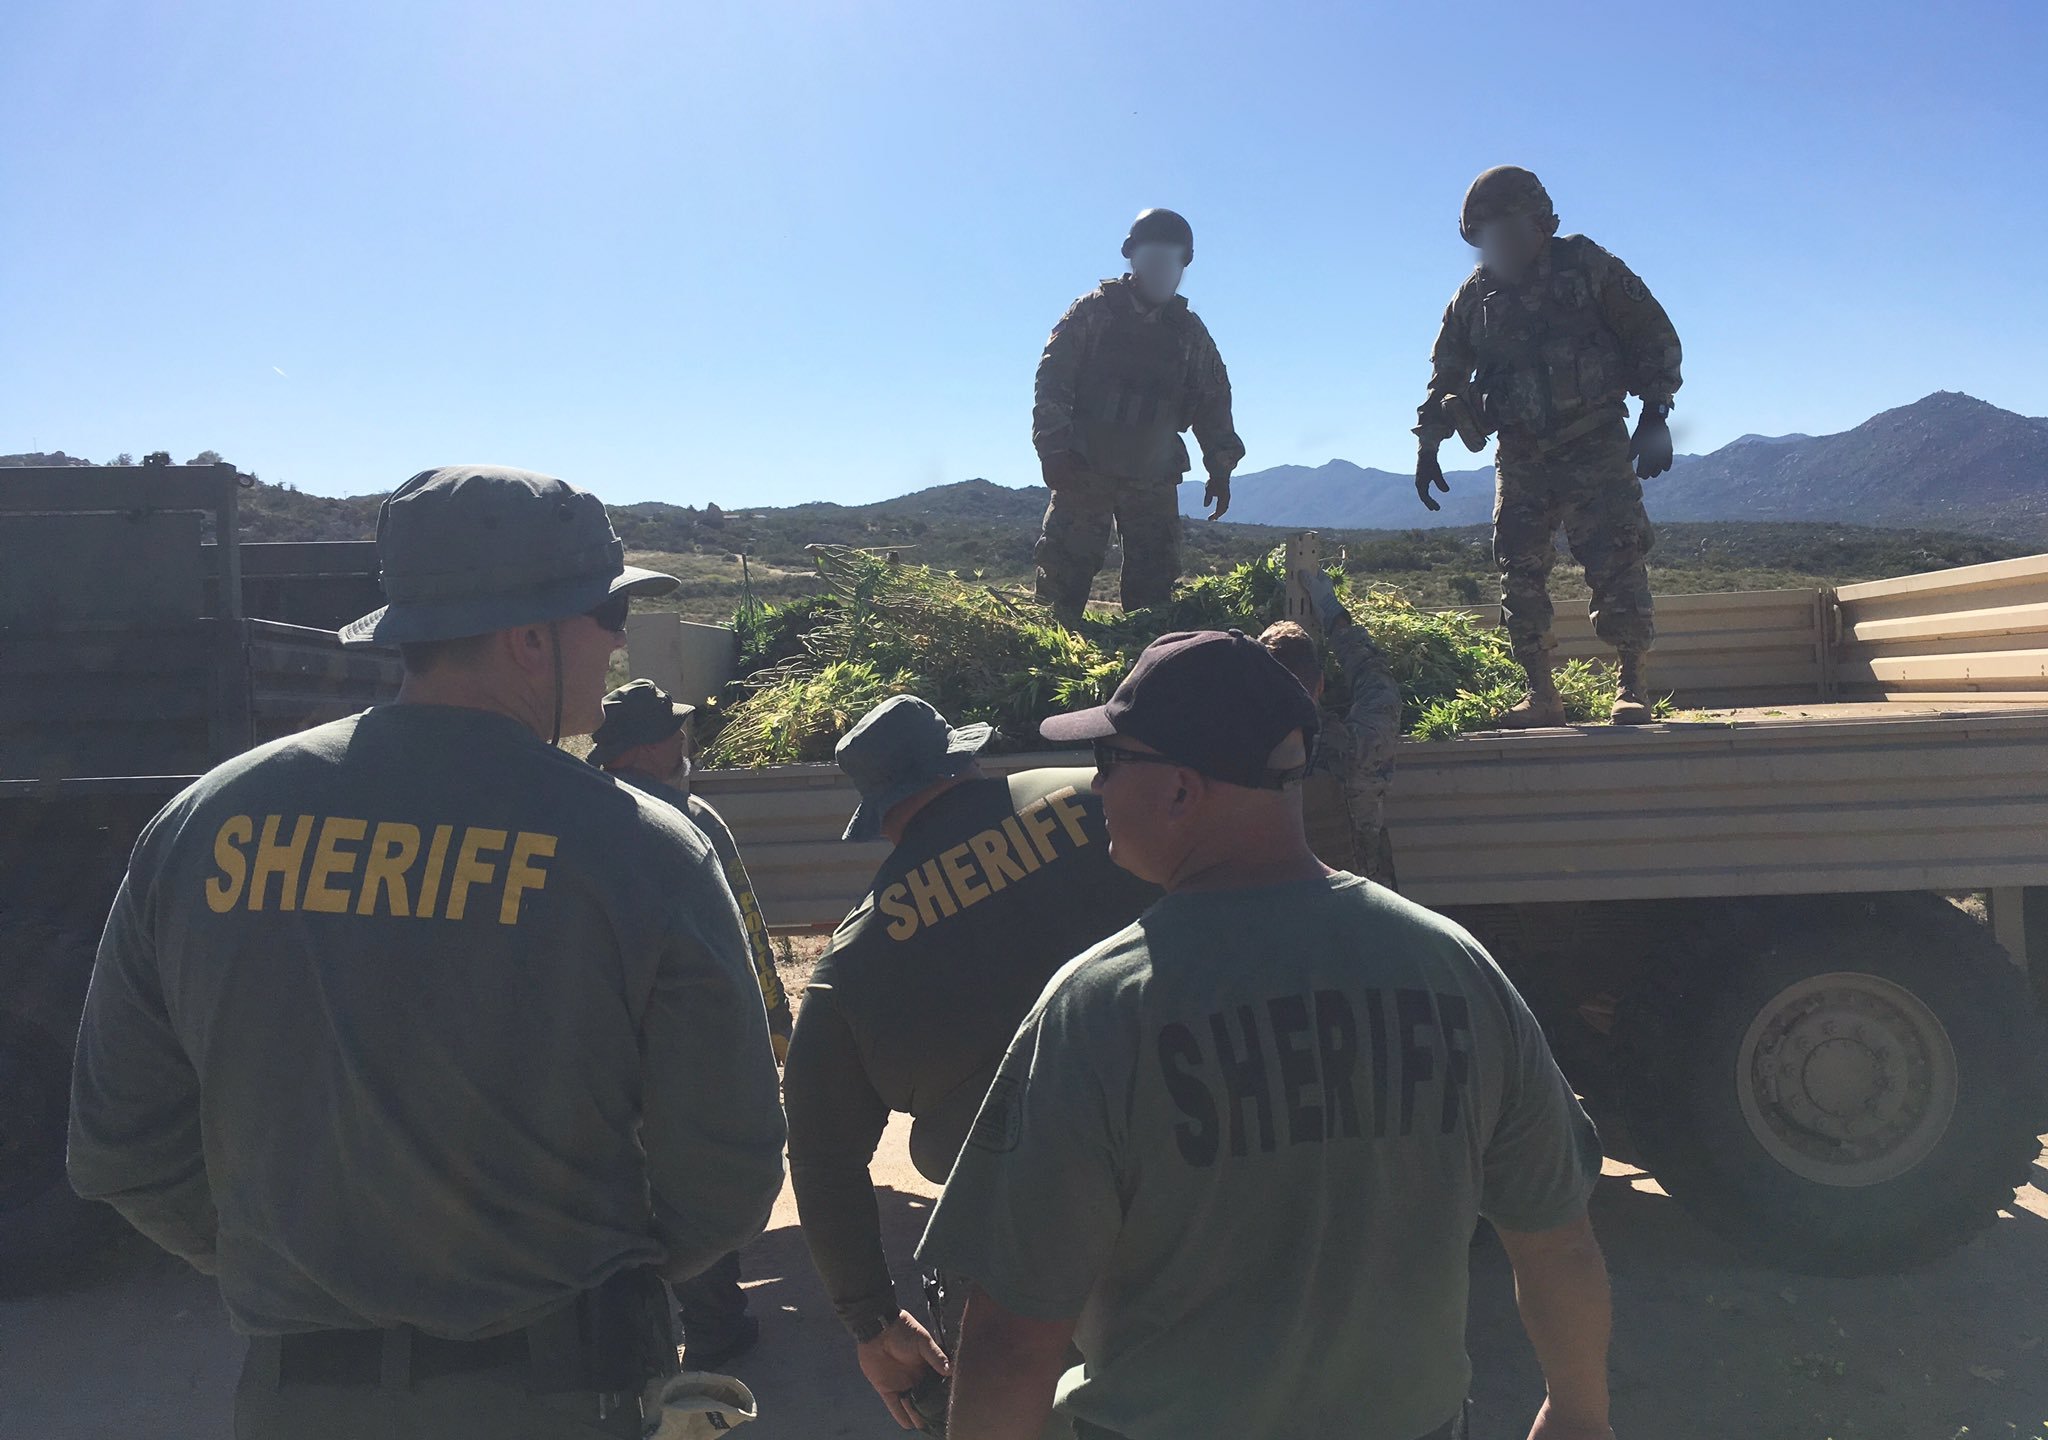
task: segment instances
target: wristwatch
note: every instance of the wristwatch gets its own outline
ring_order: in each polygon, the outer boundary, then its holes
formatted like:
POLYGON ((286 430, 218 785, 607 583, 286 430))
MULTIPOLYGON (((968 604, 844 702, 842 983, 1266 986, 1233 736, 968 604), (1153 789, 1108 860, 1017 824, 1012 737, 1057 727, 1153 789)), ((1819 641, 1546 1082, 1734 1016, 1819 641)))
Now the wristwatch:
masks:
POLYGON ((877 1338, 896 1322, 900 1311, 894 1309, 886 1311, 876 1310, 846 1322, 849 1330, 857 1344, 864 1344, 877 1338))
POLYGON ((1669 398, 1653 400, 1647 398, 1643 400, 1642 413, 1645 418, 1652 415, 1661 420, 1667 420, 1672 411, 1673 403, 1669 398))

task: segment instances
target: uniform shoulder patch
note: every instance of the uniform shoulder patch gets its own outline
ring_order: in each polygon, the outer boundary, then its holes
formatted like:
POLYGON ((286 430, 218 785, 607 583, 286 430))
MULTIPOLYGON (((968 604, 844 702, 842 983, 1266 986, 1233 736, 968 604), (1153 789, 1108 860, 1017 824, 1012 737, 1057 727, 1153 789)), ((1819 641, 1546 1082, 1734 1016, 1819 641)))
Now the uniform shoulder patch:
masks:
POLYGON ((971 1130, 968 1143, 974 1147, 998 1154, 1013 1152, 1021 1141, 1025 1087, 1015 1076, 999 1074, 991 1086, 971 1130))

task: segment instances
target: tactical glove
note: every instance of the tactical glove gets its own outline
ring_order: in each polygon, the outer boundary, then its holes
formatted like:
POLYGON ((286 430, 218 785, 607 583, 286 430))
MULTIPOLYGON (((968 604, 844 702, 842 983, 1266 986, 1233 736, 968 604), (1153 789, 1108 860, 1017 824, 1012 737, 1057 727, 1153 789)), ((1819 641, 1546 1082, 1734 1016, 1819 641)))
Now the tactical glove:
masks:
POLYGON ((1667 472, 1673 464, 1673 441, 1666 420, 1646 405, 1630 442, 1628 455, 1635 463, 1635 473, 1639 479, 1649 479, 1667 472))
POLYGON ((1325 636, 1351 621, 1351 617, 1336 593, 1329 576, 1320 568, 1311 566, 1299 571, 1301 583, 1315 611, 1318 623, 1325 636))
POLYGON ((1441 505, 1429 494, 1432 486, 1439 492, 1448 493, 1449 487, 1434 449, 1426 447, 1419 452, 1416 470, 1415 486, 1418 497, 1429 511, 1436 512, 1441 510, 1441 505))
POLYGON ((1220 519, 1229 509, 1231 499, 1230 488, 1230 475, 1225 473, 1220 475, 1211 475, 1205 487, 1203 502, 1204 506, 1214 503, 1215 510, 1206 517, 1211 520, 1220 519))

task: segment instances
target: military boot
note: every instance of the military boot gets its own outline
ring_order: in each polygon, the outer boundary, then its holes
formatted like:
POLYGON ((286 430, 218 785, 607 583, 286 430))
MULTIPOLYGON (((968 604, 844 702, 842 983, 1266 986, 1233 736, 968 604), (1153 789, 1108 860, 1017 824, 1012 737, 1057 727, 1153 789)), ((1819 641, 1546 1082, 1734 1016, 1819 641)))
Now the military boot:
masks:
POLYGON ((1611 723, 1615 725, 1632 725, 1648 723, 1654 718, 1642 677, 1643 657, 1639 652, 1619 652, 1619 679, 1617 695, 1611 711, 1611 723))
POLYGON ((1565 722, 1564 704, 1553 679, 1549 651, 1532 658, 1522 659, 1522 664, 1529 681, 1529 696, 1506 713, 1498 722, 1499 729, 1529 729, 1562 726, 1565 722))

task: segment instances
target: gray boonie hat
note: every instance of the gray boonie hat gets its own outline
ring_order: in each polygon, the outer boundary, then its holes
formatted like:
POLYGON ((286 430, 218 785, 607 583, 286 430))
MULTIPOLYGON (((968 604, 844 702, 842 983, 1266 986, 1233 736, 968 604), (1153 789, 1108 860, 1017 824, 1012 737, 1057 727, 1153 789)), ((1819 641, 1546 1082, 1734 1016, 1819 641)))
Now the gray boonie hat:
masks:
POLYGON ((420 472, 395 490, 380 508, 377 539, 385 606, 342 627, 344 645, 392 645, 463 637, 567 618, 589 611, 619 592, 637 596, 666 594, 680 583, 672 576, 624 565, 623 548, 598 497, 553 477, 506 467, 465 465, 420 472))
POLYGON ((958 775, 969 766, 994 735, 993 727, 984 723, 952 728, 930 703, 911 695, 897 695, 874 708, 837 742, 835 761, 854 782, 862 798, 842 837, 849 841, 876 839, 888 810, 936 781, 958 775))
POLYGON ((696 706, 674 700, 651 680, 637 679, 606 694, 602 703, 603 720, 593 735, 593 747, 587 758, 593 764, 602 767, 618 755, 639 746, 660 742, 676 734, 696 710, 696 706))

